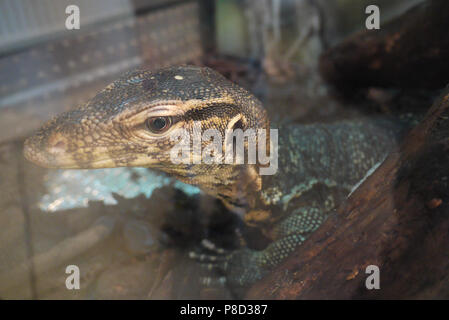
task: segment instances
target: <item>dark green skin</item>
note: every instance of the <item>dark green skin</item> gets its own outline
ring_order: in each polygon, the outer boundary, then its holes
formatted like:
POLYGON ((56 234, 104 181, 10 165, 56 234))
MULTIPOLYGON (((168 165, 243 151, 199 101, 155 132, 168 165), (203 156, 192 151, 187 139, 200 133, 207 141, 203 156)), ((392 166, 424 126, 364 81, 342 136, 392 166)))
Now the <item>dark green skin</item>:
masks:
POLYGON ((279 128, 279 160, 277 174, 270 176, 253 177, 248 166, 217 166, 209 165, 173 166, 164 155, 165 144, 132 139, 133 130, 142 130, 141 122, 126 126, 123 114, 129 114, 143 106, 166 101, 189 102, 193 99, 199 103, 190 107, 181 117, 182 124, 186 126, 193 121, 203 121, 206 125, 202 129, 215 128, 222 131, 233 117, 243 115, 242 129, 255 128, 269 128, 269 122, 260 102, 250 93, 229 81, 211 69, 194 67, 170 67, 155 72, 139 71, 128 73, 101 92, 84 106, 59 116, 49 122, 25 142, 25 156, 31 161, 47 167, 94 168, 95 159, 111 159, 107 167, 135 166, 136 161, 147 157, 153 161, 145 166, 164 171, 185 182, 197 185, 204 191, 222 200, 229 208, 245 212, 245 221, 258 228, 272 241, 265 249, 257 251, 247 248, 234 251, 225 262, 219 265, 225 271, 227 282, 232 286, 246 286, 260 279, 275 267, 303 242, 349 194, 352 187, 362 179, 370 168, 381 161, 396 144, 403 130, 403 126, 387 120, 363 120, 326 124, 298 125, 279 128), (252 221, 246 217, 258 209, 268 213, 268 217, 259 221, 252 221), (233 195, 235 185, 247 183, 233 195), (257 185, 254 181, 261 181, 261 190, 257 185), (175 80, 175 76, 182 76, 182 81, 175 80))
POLYGON ((354 187, 363 179, 370 169, 381 163, 386 156, 397 144, 405 130, 405 126, 396 122, 382 119, 349 121, 330 124, 295 125, 279 129, 279 169, 275 176, 264 176, 262 195, 272 203, 270 207, 272 214, 280 217, 274 225, 260 226, 265 229, 270 229, 271 238, 275 240, 265 249, 261 251, 244 250, 235 253, 230 260, 228 269, 230 274, 228 277, 234 285, 245 286, 261 278, 274 268, 301 244, 348 196, 354 187))

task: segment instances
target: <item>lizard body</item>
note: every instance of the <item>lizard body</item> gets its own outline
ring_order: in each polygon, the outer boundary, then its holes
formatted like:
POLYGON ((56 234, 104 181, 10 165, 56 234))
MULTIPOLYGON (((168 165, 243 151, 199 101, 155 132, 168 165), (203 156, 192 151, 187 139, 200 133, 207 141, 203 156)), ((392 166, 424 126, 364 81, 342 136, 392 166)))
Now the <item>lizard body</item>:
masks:
POLYGON ((24 156, 39 165, 52 168, 101 168, 127 166, 147 167, 163 171, 185 182, 199 186, 204 192, 220 199, 231 210, 241 214, 247 224, 258 228, 272 241, 264 250, 240 249, 231 254, 225 266, 228 280, 231 284, 244 286, 261 278, 287 256, 314 231, 334 208, 347 196, 351 189, 365 174, 388 153, 401 131, 396 124, 386 120, 370 121, 349 121, 331 124, 296 125, 279 128, 279 138, 278 171, 273 175, 259 175, 259 169, 264 166, 258 162, 254 164, 175 164, 170 158, 170 152, 175 143, 168 138, 172 130, 182 128, 192 130, 196 120, 202 123, 202 130, 214 128, 224 135, 228 129, 268 129, 270 125, 266 113, 261 104, 254 96, 209 68, 187 67, 170 67, 153 72, 147 71, 136 71, 128 73, 107 87, 84 106, 60 115, 51 120, 25 142, 24 156))

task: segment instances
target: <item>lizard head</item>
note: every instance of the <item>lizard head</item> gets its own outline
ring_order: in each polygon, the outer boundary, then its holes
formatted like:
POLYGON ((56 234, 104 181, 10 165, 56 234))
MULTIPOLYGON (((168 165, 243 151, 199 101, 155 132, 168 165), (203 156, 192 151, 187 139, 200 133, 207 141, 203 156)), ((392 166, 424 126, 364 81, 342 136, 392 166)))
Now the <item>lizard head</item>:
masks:
MULTIPOLYGON (((242 170, 236 168, 244 166, 244 174, 253 174, 247 165, 206 164, 193 161, 189 163, 174 163, 171 152, 178 142, 172 135, 182 129, 193 135, 192 140, 198 135, 198 123, 202 132, 209 129, 216 129, 224 138, 226 130, 239 129, 268 129, 269 125, 266 114, 260 103, 254 96, 211 69, 207 68, 185 66, 164 68, 158 71, 131 71, 109 85, 83 106, 57 116, 48 122, 25 142, 24 154, 27 159, 41 166, 52 168, 96 168, 127 167, 148 167, 158 169, 170 174, 185 182, 197 185, 208 193, 221 194, 224 199, 240 191, 232 190, 237 179, 242 179, 242 170), (218 190, 224 186, 230 190, 218 190)), ((203 140, 202 147, 209 143, 203 140)))

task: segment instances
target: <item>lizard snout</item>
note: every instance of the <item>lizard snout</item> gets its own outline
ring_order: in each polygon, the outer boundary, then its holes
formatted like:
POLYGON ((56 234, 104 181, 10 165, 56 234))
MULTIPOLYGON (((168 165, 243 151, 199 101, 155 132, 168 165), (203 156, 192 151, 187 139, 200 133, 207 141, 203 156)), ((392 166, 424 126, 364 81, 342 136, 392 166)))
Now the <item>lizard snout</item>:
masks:
POLYGON ((46 135, 39 132, 25 140, 24 146, 24 155, 26 159, 38 165, 50 168, 61 167, 62 163, 68 164, 68 160, 69 156, 67 151, 68 147, 68 144, 64 137, 57 135, 46 135))

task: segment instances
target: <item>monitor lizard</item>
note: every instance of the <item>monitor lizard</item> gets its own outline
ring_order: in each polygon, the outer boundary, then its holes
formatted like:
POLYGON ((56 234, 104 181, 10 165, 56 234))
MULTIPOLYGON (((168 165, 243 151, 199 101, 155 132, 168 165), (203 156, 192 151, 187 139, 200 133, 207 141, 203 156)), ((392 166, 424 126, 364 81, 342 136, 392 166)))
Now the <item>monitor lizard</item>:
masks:
MULTIPOLYGON (((233 251, 220 263, 229 285, 247 286, 264 276, 284 259, 317 228, 373 166, 381 162, 400 136, 403 128, 395 122, 385 119, 354 120, 328 124, 290 125, 278 128, 278 171, 272 175, 261 175, 259 169, 264 166, 259 162, 252 164, 184 164, 171 162, 170 151, 176 143, 168 138, 175 128, 192 129, 196 120, 200 122, 203 130, 216 129, 224 136, 228 129, 269 129, 270 122, 260 101, 250 93, 208 67, 179 66, 166 68, 156 71, 137 70, 129 72, 108 86, 83 106, 56 116, 25 141, 24 154, 27 159, 41 166, 52 168, 85 168, 146 167, 163 171, 184 182, 198 186, 202 191, 219 199, 232 211, 238 213, 246 224, 259 229, 271 242, 264 250, 256 250, 246 247, 233 251)), ((209 261, 220 261, 212 255, 209 261)))

